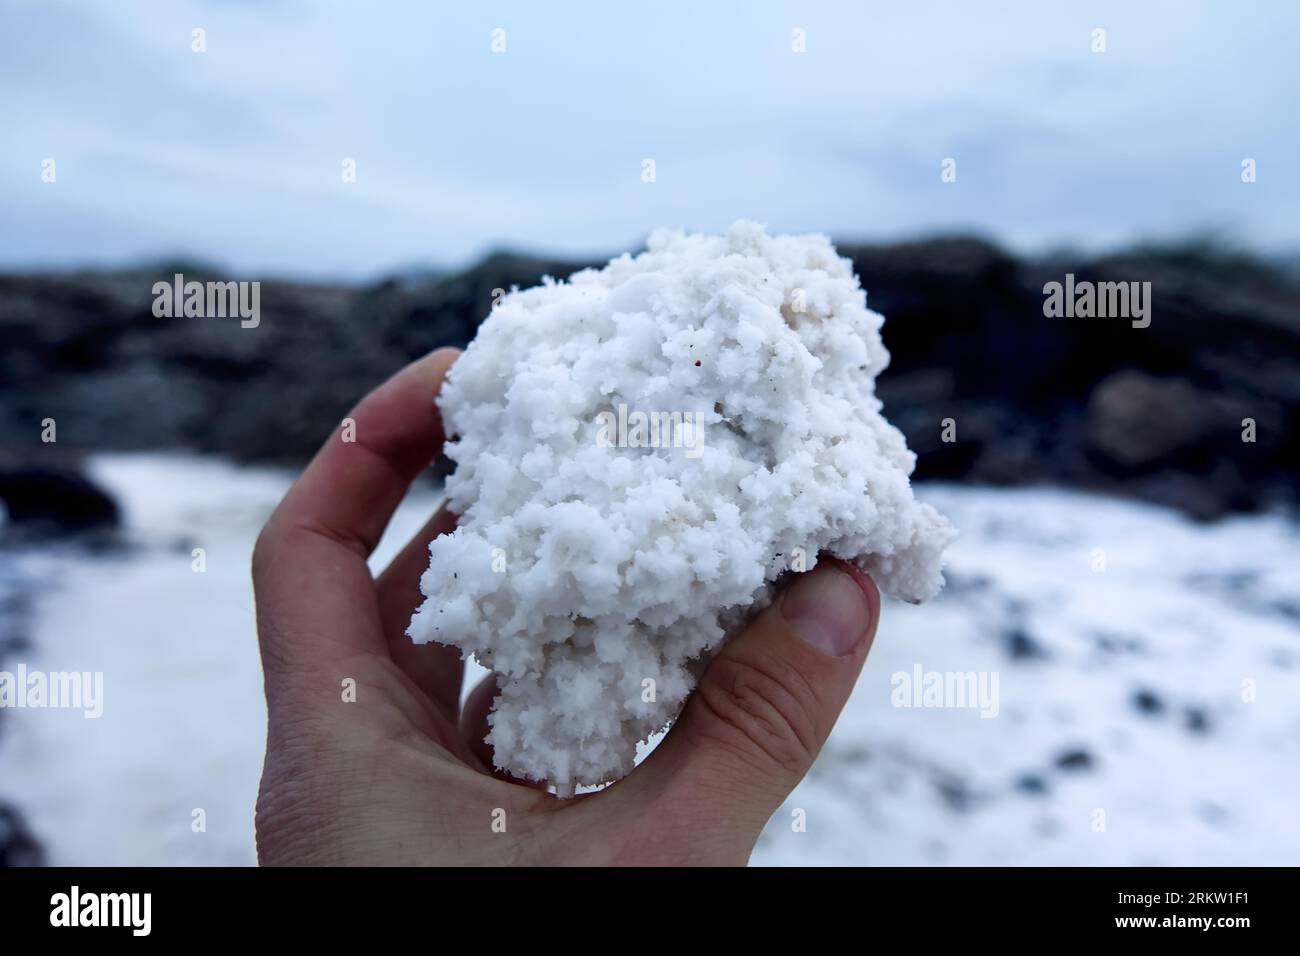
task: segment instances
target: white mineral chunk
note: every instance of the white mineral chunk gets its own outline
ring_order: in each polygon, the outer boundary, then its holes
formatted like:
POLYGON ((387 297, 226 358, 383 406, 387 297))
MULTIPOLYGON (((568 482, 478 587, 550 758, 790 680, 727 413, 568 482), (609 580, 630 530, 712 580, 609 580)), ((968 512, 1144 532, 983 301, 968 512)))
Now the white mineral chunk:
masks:
POLYGON ((451 371, 439 399, 457 471, 446 483, 450 507, 460 518, 458 530, 431 543, 431 564, 420 585, 426 598, 408 628, 413 641, 453 644, 499 674, 503 689, 489 724, 497 764, 521 777, 548 780, 561 792, 618 778, 631 770, 637 744, 672 720, 693 688, 694 663, 716 649, 747 615, 769 604, 779 575, 813 569, 821 552, 854 561, 869 572, 885 594, 917 603, 942 587, 942 553, 955 532, 933 508, 914 499, 908 478, 916 462, 899 432, 882 418, 873 383, 889 360, 880 336, 883 317, 871 310, 850 265, 823 235, 769 237, 761 225, 739 221, 722 237, 660 230, 650 237, 647 252, 503 297, 451 371))

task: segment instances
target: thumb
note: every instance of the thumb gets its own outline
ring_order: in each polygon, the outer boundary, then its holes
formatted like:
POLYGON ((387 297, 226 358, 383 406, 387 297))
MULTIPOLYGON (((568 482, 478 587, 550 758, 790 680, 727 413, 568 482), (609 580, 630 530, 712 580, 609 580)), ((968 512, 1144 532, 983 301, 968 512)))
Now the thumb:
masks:
POLYGON ((795 577, 776 601, 726 644, 707 669, 674 728, 646 762, 661 794, 686 829, 725 835, 747 855, 765 823, 807 773, 851 693, 873 639, 880 612, 880 596, 872 580, 859 568, 826 558, 812 571, 795 577))

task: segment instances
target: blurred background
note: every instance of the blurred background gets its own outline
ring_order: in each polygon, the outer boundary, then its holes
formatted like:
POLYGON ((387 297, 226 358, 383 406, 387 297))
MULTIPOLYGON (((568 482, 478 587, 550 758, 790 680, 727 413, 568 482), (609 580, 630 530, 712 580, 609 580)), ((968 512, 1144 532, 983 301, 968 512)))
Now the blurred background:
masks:
MULTIPOLYGON (((566 5, 387 2, 7 2, 0 11, 0 494, 0 670, 102 672, 104 712, 0 707, 0 863, 248 864, 265 721, 246 563, 258 528, 301 466, 359 395, 406 362, 441 344, 465 345, 501 290, 634 252, 658 225, 719 232, 739 217, 764 221, 772 232, 825 232, 854 263, 894 358, 878 390, 917 455, 919 489, 961 528, 945 593, 924 608, 891 605, 856 695, 812 774, 771 822, 753 858, 761 864, 1300 864, 1294 795, 1300 787, 1300 202, 1294 45, 1300 7, 1278 3, 914 3, 566 5), (260 320, 155 316, 153 285, 184 278, 260 282, 260 320), (1044 283, 1151 282, 1151 323, 1044 316, 1044 283), (916 670, 998 676, 999 712, 895 706, 896 676, 916 670)), ((401 510, 375 562, 396 550, 438 504, 436 475, 401 510)))

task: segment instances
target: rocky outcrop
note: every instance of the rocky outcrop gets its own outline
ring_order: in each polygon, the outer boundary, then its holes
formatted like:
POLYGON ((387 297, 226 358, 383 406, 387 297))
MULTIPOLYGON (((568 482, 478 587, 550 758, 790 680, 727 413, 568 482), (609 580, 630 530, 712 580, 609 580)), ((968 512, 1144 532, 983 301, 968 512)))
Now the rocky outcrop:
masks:
POLYGON ((0 868, 44 866, 45 862, 44 852, 34 838, 17 810, 0 802, 0 868))
MULTIPOLYGON (((839 247, 854 261, 873 306, 888 317, 884 335, 894 360, 878 384, 887 412, 919 454, 918 476, 997 484, 1049 481, 1163 501, 1203 518, 1296 499, 1300 436, 1300 286, 1293 272, 1273 264, 1197 246, 1135 250, 1098 259, 1023 262, 978 239, 945 239, 892 245, 839 247), (1043 285, 1069 273, 1082 282, 1151 282, 1152 322, 1142 329, 1125 320, 1045 317, 1043 285), (1246 418, 1254 422, 1251 442, 1243 441, 1246 418)), ((217 277, 185 263, 122 272, 0 276, 0 378, 6 385, 0 405, 0 472, 71 471, 91 451, 183 448, 250 461, 301 463, 359 395, 405 362, 441 344, 465 345, 490 307, 496 290, 536 283, 545 274, 563 277, 585 264, 497 254, 454 276, 401 276, 360 288, 269 280, 262 282, 260 322, 246 329, 237 318, 155 318, 151 286, 178 271, 199 281, 217 277), (42 421, 57 422, 57 444, 41 443, 42 421)))
POLYGON ((1293 270, 1202 246, 1141 249, 1092 261, 1017 262, 988 244, 966 239, 848 249, 869 292, 869 303, 888 317, 884 333, 894 361, 879 383, 888 416, 902 428, 919 457, 918 476, 997 484, 1049 481, 1169 504, 1203 519, 1298 500, 1295 461, 1300 460, 1300 285, 1293 270), (1050 318, 1044 315, 1044 285, 1070 273, 1080 282, 1151 282, 1152 315, 1144 329, 1123 318, 1050 318), (946 418, 954 425, 946 437, 940 424, 946 418))
POLYGON ((119 520, 118 507, 112 498, 83 475, 75 471, 64 469, 32 468, 0 472, 0 500, 4 503, 9 524, 29 536, 56 535, 117 527, 119 520))

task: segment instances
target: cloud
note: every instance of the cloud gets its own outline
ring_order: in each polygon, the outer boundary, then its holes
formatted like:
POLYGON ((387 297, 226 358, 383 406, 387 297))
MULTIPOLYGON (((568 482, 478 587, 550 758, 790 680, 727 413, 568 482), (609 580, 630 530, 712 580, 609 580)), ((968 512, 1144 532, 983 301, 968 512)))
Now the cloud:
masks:
POLYGON ((103 261, 188 251, 238 268, 361 276, 410 261, 460 262, 503 243, 562 252, 617 251, 662 224, 717 230, 740 215, 766 220, 776 229, 883 237, 972 228, 1021 244, 1110 242, 1230 221, 1259 246, 1295 244, 1298 192, 1280 171, 1297 146, 1296 127, 1276 120, 1300 112, 1289 45, 1300 11, 1279 2, 1244 18, 1221 6, 1095 4, 1080 10, 1020 2, 995 17, 965 6, 910 4, 904 8, 756 3, 745 14, 707 5, 455 8, 406 0, 372 6, 138 1, 115 4, 17 2, 0 13, 0 94, 10 147, 0 155, 0 193, 23 226, 0 234, 0 266, 103 261), (1243 188, 1236 174, 1245 155, 1260 161, 1260 183, 1243 188), (959 183, 939 183, 939 162, 957 158, 959 183), (58 159, 58 184, 39 182, 40 161, 58 159), (1107 28, 1108 52, 1089 52, 1091 29, 1107 28), (190 52, 191 29, 207 30, 207 53, 190 52), (791 52, 790 32, 805 29, 809 52, 791 52), (340 162, 357 161, 357 183, 341 183, 340 162), (505 29, 507 52, 491 53, 491 30, 505 29), (656 182, 640 181, 644 158, 656 160, 656 182))

